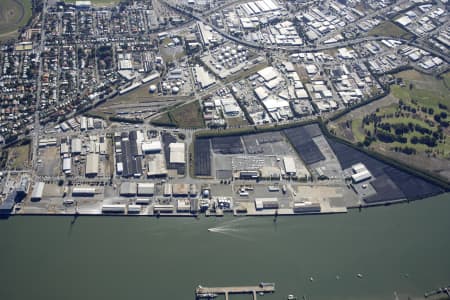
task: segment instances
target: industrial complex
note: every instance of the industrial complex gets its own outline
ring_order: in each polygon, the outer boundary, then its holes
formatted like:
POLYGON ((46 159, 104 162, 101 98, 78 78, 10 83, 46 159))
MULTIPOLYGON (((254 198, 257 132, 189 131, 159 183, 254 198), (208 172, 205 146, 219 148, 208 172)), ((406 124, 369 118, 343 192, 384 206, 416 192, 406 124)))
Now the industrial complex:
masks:
MULTIPOLYGON (((447 1, 354 1, 336 0, 316 1, 132 0, 120 3, 117 7, 97 5, 89 1, 61 2, 43 1, 42 8, 22 31, 17 40, 0 43, 0 142, 5 155, 0 176, 0 213, 4 215, 27 214, 166 216, 223 216, 226 212, 238 216, 270 216, 343 213, 350 209, 425 198, 447 191, 447 184, 409 167, 338 139, 325 125, 339 116, 389 95, 391 84, 400 84, 393 74, 408 68, 433 77, 448 74, 450 35, 447 1), (21 163, 11 149, 28 148, 21 163)), ((440 103, 439 134, 444 132, 447 104, 440 103)), ((427 119, 427 131, 435 126, 427 119)), ((379 122, 372 114, 370 121, 379 122)))

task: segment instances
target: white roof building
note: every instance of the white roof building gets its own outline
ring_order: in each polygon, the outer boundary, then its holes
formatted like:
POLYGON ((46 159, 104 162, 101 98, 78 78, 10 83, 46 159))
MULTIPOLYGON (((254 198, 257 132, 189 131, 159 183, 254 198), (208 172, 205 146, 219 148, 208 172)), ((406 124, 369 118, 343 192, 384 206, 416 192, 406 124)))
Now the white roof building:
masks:
POLYGON ((63 173, 64 171, 67 175, 67 173, 71 173, 71 158, 69 157, 67 157, 63 159, 63 173))
POLYGON ((262 86, 255 88, 254 91, 259 100, 261 101, 265 99, 269 96, 267 89, 262 86))
POLYGON ((169 143, 170 155, 170 163, 179 163, 184 164, 185 162, 185 144, 183 143, 171 143, 170 145, 169 143))
POLYGON ((76 186, 78 187, 74 187, 72 191, 72 196, 92 196, 94 195, 96 191, 95 187, 88 187, 76 186))
POLYGON ((286 173, 286 174, 291 175, 295 175, 296 173, 296 168, 294 158, 290 156, 287 156, 283 158, 283 162, 286 173))
POLYGON ((34 188, 32 193, 31 200, 38 201, 42 199, 44 189, 45 185, 45 182, 37 182, 34 188))
POLYGON ((277 70, 274 67, 270 66, 269 66, 257 72, 265 81, 269 81, 275 78, 279 75, 277 70))
POLYGON ((351 176, 354 183, 358 183, 366 180, 371 178, 371 173, 367 170, 362 172, 354 174, 351 176))
POLYGON ((371 178, 372 176, 371 174, 364 164, 360 163, 357 164, 353 165, 352 166, 352 170, 354 174, 350 176, 355 184, 366 180, 371 178))
POLYGON ((398 23, 403 26, 408 26, 412 22, 410 18, 411 17, 404 15, 406 16, 403 16, 395 20, 398 23))
POLYGON ((82 147, 82 143, 81 139, 77 138, 73 138, 71 141, 71 152, 75 154, 81 153, 82 147))
POLYGON ((88 176, 95 176, 98 174, 99 168, 99 154, 94 153, 90 153, 87 155, 86 162, 86 168, 85 175, 88 176))
POLYGON ((147 183, 138 183, 137 188, 137 195, 140 196, 152 196, 154 193, 155 186, 154 183, 150 183, 146 182, 147 183))
POLYGON ((145 153, 158 153, 162 151, 162 145, 160 141, 159 140, 157 141, 146 142, 142 143, 142 152, 145 153))
POLYGON ((202 89, 205 89, 216 83, 215 77, 207 72, 204 68, 200 66, 196 66, 195 68, 194 66, 194 73, 196 81, 199 84, 202 89))

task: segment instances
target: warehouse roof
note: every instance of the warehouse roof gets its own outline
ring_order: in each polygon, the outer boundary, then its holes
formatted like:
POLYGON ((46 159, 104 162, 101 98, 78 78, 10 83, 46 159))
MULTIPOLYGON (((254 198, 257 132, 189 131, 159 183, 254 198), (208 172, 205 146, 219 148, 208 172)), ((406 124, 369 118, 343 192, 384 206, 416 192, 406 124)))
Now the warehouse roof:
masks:
POLYGON ((185 163, 185 144, 183 143, 172 143, 169 145, 170 153, 170 163, 185 163))
POLYGON ((137 191, 137 184, 134 182, 124 182, 121 184, 120 191, 120 195, 126 196, 131 195, 136 195, 137 191))
POLYGON ((43 182, 37 182, 33 190, 32 194, 31 199, 40 199, 42 198, 45 185, 45 183, 43 182))
POLYGON ((99 167, 99 155, 94 153, 91 153, 87 155, 86 164, 86 175, 95 175, 98 173, 99 167))
POLYGON ((137 194, 140 195, 153 195, 154 193, 154 187, 155 187, 154 183, 138 183, 137 188, 137 194))
POLYGON ((259 75, 264 78, 265 81, 269 81, 277 77, 278 75, 278 74, 277 70, 273 67, 269 66, 259 71, 258 72, 259 75))

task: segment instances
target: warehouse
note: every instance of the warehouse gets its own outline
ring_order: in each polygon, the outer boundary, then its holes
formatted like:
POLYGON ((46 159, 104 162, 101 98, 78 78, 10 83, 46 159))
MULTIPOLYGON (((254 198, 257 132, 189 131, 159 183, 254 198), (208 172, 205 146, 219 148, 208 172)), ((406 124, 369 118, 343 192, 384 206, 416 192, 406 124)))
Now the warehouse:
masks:
POLYGON ((123 133, 122 139, 120 143, 122 152, 116 156, 116 161, 122 163, 122 177, 140 177, 142 174, 142 157, 136 155, 140 154, 139 153, 136 141, 137 136, 136 133, 130 132, 130 138, 127 133, 123 133))
POLYGON ((271 80, 277 78, 279 74, 278 74, 277 70, 273 67, 270 66, 258 71, 258 75, 260 75, 266 82, 271 80))
POLYGON ((82 150, 82 143, 81 139, 77 138, 73 138, 71 142, 71 150, 72 154, 80 154, 82 150))
POLYGON ((169 145, 170 153, 170 159, 169 159, 171 164, 174 163, 185 164, 185 144, 183 143, 172 143, 169 145))
POLYGON ((305 202, 295 202, 294 205, 293 209, 294 213, 320 213, 321 209, 321 207, 319 203, 305 202))
POLYGON ((158 205, 154 205, 153 210, 157 213, 173 213, 174 209, 174 205, 162 205, 156 204, 158 205))
POLYGON ((189 212, 191 208, 191 204, 189 199, 181 199, 177 200, 177 211, 180 212, 189 212))
POLYGON ((33 190, 31 198, 31 201, 39 201, 42 199, 43 195, 44 187, 45 187, 45 183, 43 182, 37 182, 33 190))
POLYGON ((95 187, 74 187, 72 192, 72 196, 87 196, 91 197, 95 195, 95 191, 96 191, 95 187))
POLYGON ((295 176, 296 174, 296 168, 294 158, 290 156, 287 156, 283 158, 283 162, 286 174, 291 176, 295 176))
POLYGON ((20 200, 26 196, 28 194, 30 186, 30 181, 28 176, 22 176, 20 181, 19 185, 16 190, 17 191, 17 195, 20 200))
POLYGON ((162 151, 162 145, 160 141, 153 141, 151 142, 146 142, 142 143, 142 151, 144 154, 159 153, 162 151))
POLYGON ((102 212, 105 213, 124 213, 125 211, 125 204, 104 204, 102 207, 102 212))
POLYGON ((116 167, 116 172, 119 176, 120 175, 123 173, 123 163, 121 162, 117 162, 116 167))
POLYGON ((172 194, 172 184, 168 183, 165 183, 164 186, 163 192, 163 196, 171 196, 172 194))
POLYGON ((13 192, 10 193, 2 203, 0 206, 0 215, 6 215, 10 214, 16 202, 17 193, 14 189, 13 192))
POLYGON ((371 178, 371 173, 367 170, 366 170, 359 173, 354 174, 351 176, 352 178, 353 183, 359 183, 371 178))
POLYGON ((159 73, 154 73, 142 79, 142 83, 147 83, 158 78, 159 78, 159 73))
POLYGON ((81 117, 80 126, 80 130, 83 131, 87 130, 87 118, 83 116, 81 117))
POLYGON ((124 182, 121 184, 120 191, 120 196, 129 197, 136 196, 137 190, 137 184, 134 182, 124 182))
POLYGON ((202 89, 205 89, 216 83, 215 77, 207 72, 204 68, 200 66, 196 66, 193 70, 194 70, 195 79, 202 89))
POLYGON ((353 182, 355 183, 359 183, 366 180, 371 178, 372 176, 371 174, 364 164, 360 163, 357 164, 353 165, 352 166, 352 170, 354 174, 352 175, 351 176, 353 182))
POLYGON ((94 153, 91 153, 87 155, 86 164, 86 168, 85 175, 88 177, 93 177, 97 176, 99 168, 99 155, 94 153))
POLYGON ((131 204, 129 205, 128 206, 128 211, 127 209, 128 214, 137 214, 141 212, 141 207, 142 209, 141 205, 135 205, 131 204))
POLYGON ((61 143, 60 148, 60 153, 61 155, 66 154, 70 153, 69 152, 69 145, 65 143, 61 143))
POLYGON ((67 157, 63 159, 63 172, 68 175, 71 174, 71 168, 72 162, 70 157, 67 157))
POLYGON ((153 196, 155 188, 155 187, 154 183, 138 183, 137 186, 137 195, 140 196, 153 196))
POLYGON ((239 178, 242 179, 257 179, 260 175, 258 171, 254 170, 250 170, 248 171, 240 171, 239 174, 239 178))
POLYGON ((148 162, 148 169, 147 176, 150 177, 163 177, 167 176, 168 172, 165 163, 164 156, 160 154, 156 155, 155 155, 153 159, 149 161, 148 162))
POLYGON ((360 163, 353 165, 352 166, 352 170, 354 174, 359 173, 365 171, 367 171, 367 169, 364 164, 360 163))
POLYGON ((254 203, 255 201, 255 206, 256 210, 271 209, 278 209, 279 205, 278 199, 276 198, 255 198, 254 203))
POLYGON ((184 197, 188 196, 189 191, 190 189, 190 185, 188 184, 175 183, 177 184, 173 184, 173 196, 180 196, 184 197))
POLYGON ((136 198, 136 199, 135 203, 141 205, 146 205, 150 204, 151 200, 150 198, 136 198))

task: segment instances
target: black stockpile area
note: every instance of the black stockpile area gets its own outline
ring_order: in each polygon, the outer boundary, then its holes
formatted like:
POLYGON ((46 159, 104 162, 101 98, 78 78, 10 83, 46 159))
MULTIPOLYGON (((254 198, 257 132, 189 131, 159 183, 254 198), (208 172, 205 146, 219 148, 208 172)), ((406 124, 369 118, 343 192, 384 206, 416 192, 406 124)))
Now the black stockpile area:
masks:
POLYGON ((178 174, 183 175, 185 172, 185 165, 183 164, 178 164, 170 163, 170 153, 169 144, 171 143, 175 143, 178 141, 175 137, 168 133, 162 133, 161 138, 162 136, 162 141, 163 145, 167 169, 176 169, 178 174))
POLYGON ((323 135, 320 129, 320 127, 316 124, 309 125, 291 128, 284 130, 285 134, 297 152, 305 163, 309 165, 320 161, 325 159, 325 157, 312 139, 317 136, 323 135))
POLYGON ((391 166, 372 157, 351 147, 330 139, 328 141, 336 155, 343 169, 346 169, 357 163, 362 162, 376 179, 371 183, 378 194, 367 198, 363 200, 368 203, 372 203, 395 200, 405 198, 409 200, 413 200, 433 196, 443 192, 441 188, 436 185, 399 169, 391 166))
POLYGON ((210 139, 196 139, 194 146, 194 157, 195 165, 194 167, 196 176, 211 176, 211 154, 210 152, 211 148, 210 143, 210 139))
POLYGON ((230 136, 228 137, 214 137, 211 139, 212 143, 213 150, 215 153, 226 154, 236 154, 243 153, 244 151, 240 136, 230 136))

